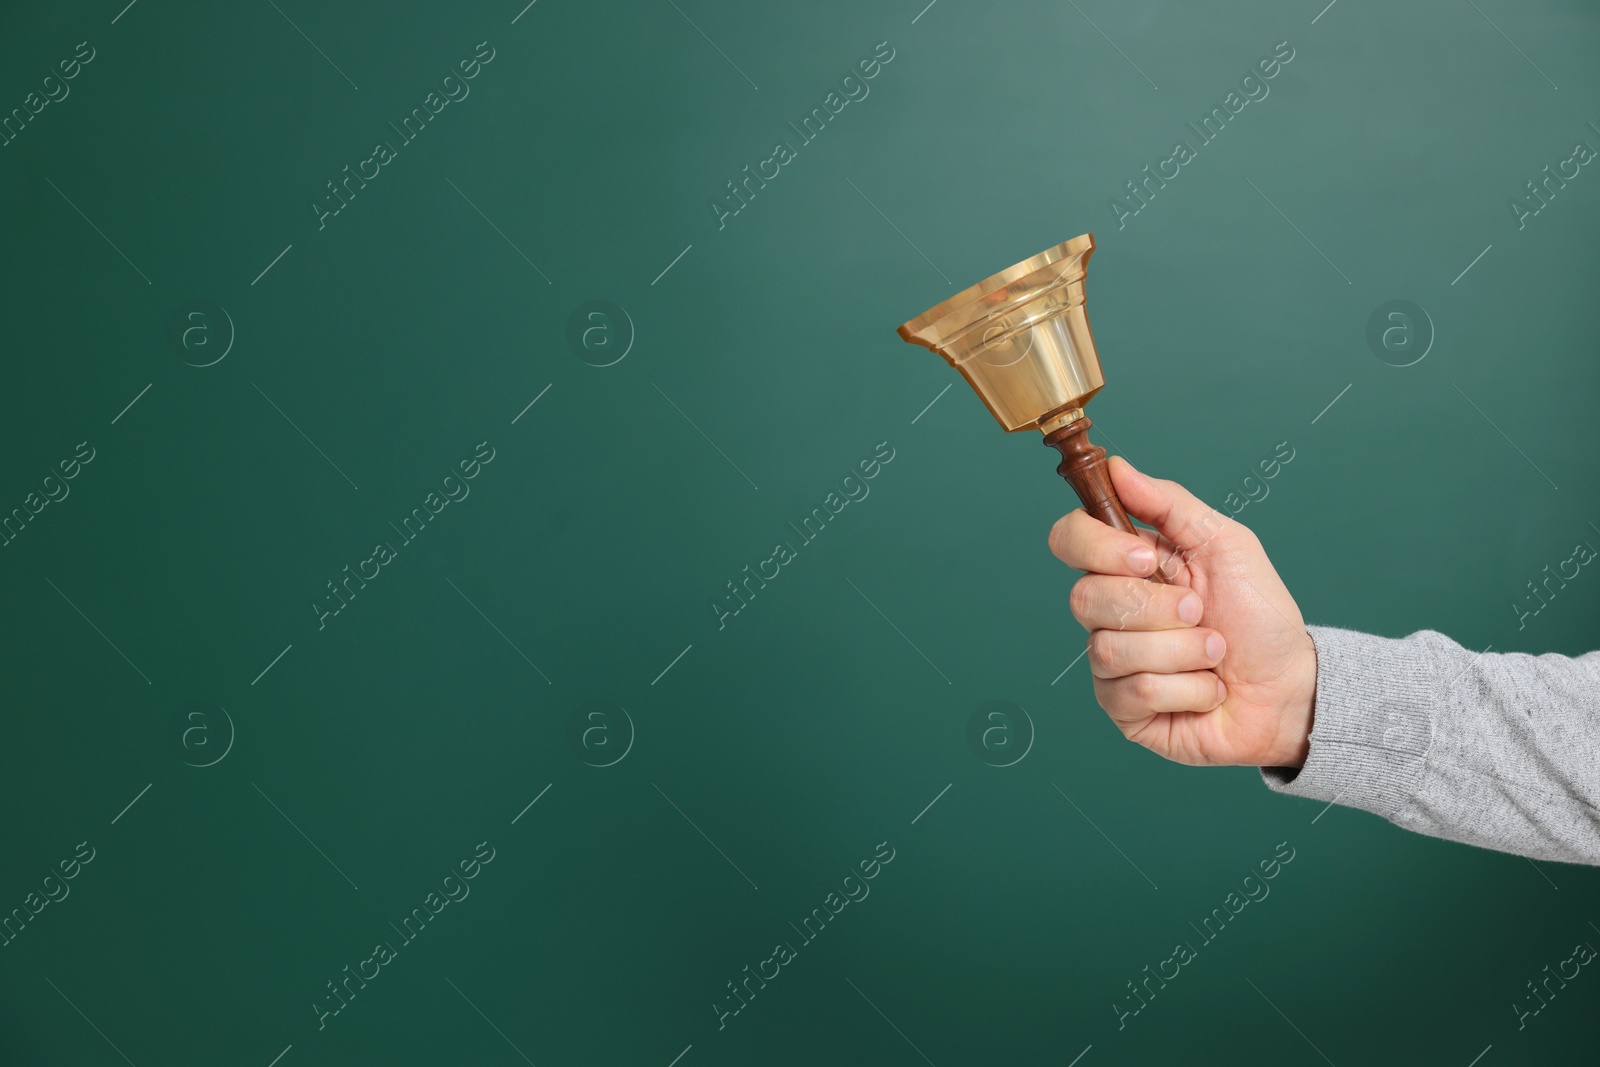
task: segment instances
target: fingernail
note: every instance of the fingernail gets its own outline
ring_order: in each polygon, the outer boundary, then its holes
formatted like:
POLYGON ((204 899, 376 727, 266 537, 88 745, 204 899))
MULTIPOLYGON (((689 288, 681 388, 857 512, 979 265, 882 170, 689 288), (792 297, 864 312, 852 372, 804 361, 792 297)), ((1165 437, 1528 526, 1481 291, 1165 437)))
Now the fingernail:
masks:
POLYGON ((1219 662, 1225 652, 1225 642, 1219 634, 1213 633, 1207 639, 1205 643, 1205 650, 1209 662, 1214 663, 1219 662))
POLYGON ((1127 562, 1130 568, 1137 574, 1143 574, 1154 570, 1156 563, 1156 557, 1153 551, 1145 546, 1130 551, 1127 556, 1127 562))
POLYGON ((1217 697, 1217 701, 1218 705, 1222 704, 1226 700, 1227 692, 1225 685, 1219 678, 1216 683, 1217 697))
POLYGON ((1199 597, 1191 592, 1182 599, 1178 608, 1178 613, 1180 620, 1187 624, 1195 624, 1200 620, 1203 610, 1203 606, 1199 597))

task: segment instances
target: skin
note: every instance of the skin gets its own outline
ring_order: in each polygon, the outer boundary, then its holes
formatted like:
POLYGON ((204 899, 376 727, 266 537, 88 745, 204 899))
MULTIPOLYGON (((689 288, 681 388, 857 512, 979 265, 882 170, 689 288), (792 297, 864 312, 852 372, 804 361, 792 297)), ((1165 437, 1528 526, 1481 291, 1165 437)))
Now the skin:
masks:
POLYGON ((1077 509, 1056 522, 1049 535, 1051 551, 1070 567, 1085 572, 1072 588, 1070 604, 1074 617, 1089 632, 1087 656, 1097 699, 1124 736, 1171 760, 1188 765, 1303 766, 1307 756, 1316 689, 1317 658, 1300 611, 1253 532, 1204 504, 1176 482, 1148 478, 1118 456, 1109 460, 1112 481, 1129 515, 1155 529, 1123 534, 1077 509), (1159 567, 1172 583, 1168 587, 1144 580, 1159 567))

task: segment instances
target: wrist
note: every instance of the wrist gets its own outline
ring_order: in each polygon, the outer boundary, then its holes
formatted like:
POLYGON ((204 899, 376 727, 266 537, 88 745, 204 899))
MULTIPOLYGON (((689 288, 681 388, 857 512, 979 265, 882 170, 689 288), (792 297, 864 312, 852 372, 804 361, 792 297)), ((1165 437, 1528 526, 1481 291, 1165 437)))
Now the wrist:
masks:
POLYGON ((1279 721, 1279 746, 1273 766, 1299 769, 1304 766, 1309 754, 1309 739, 1314 723, 1318 661, 1315 643, 1307 632, 1302 649, 1296 654, 1288 675, 1291 681, 1290 690, 1279 721))

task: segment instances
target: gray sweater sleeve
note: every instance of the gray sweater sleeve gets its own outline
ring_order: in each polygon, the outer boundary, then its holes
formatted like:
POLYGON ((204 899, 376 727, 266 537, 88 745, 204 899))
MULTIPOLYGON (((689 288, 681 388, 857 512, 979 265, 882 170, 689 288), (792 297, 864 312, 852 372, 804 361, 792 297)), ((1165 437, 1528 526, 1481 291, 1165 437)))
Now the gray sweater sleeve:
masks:
POLYGON ((1318 657, 1317 688, 1308 758, 1303 768, 1261 768, 1262 780, 1275 791, 1364 809, 1416 832, 1538 859, 1600 865, 1600 651, 1578 656, 1473 653, 1433 630, 1394 640, 1330 627, 1310 627, 1318 657))

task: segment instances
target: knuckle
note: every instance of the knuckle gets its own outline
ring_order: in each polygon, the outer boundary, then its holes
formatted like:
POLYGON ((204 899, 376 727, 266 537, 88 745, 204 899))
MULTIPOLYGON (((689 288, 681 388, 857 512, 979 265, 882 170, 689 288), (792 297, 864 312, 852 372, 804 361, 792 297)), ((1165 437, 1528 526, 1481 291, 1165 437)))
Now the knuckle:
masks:
POLYGON ((1097 630, 1091 634, 1088 645, 1088 657, 1092 667, 1099 671, 1109 672, 1116 666, 1118 658, 1112 638, 1105 630, 1097 630))
POLYGON ((1059 558, 1064 559, 1066 554, 1066 533, 1064 529, 1065 519, 1055 521, 1047 536, 1047 544, 1052 554, 1059 558))
POLYGON ((1158 680, 1155 675, 1148 673, 1140 673, 1130 678, 1130 688, 1133 695, 1143 706, 1151 703, 1157 695, 1158 687, 1158 680))
POLYGON ((1083 513, 1079 510, 1067 514, 1059 519, 1053 524, 1047 540, 1051 551, 1058 558, 1072 566, 1078 566, 1080 562, 1079 557, 1083 555, 1084 533, 1079 521, 1083 513))
POLYGON ((1072 612, 1081 623, 1087 618, 1093 607, 1094 595, 1092 584, 1088 578, 1081 578, 1073 585, 1069 598, 1069 605, 1072 612))

